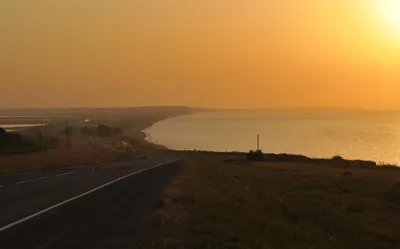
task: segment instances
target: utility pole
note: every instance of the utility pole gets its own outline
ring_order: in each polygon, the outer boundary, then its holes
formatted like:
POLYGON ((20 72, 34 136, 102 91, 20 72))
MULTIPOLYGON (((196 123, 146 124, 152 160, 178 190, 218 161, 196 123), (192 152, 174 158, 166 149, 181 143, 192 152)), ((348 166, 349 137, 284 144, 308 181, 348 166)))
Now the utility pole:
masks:
POLYGON ((68 124, 68 122, 66 119, 65 128, 65 147, 67 148, 71 148, 71 140, 70 142, 71 129, 68 124))
POLYGON ((42 132, 39 132, 37 140, 37 144, 38 144, 40 150, 44 149, 43 148, 43 139, 42 132))

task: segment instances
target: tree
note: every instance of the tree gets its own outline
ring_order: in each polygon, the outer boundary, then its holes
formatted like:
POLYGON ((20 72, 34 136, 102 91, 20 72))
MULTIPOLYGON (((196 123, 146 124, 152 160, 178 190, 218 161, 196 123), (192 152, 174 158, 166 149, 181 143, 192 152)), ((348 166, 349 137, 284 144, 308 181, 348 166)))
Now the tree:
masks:
POLYGON ((112 135, 112 128, 109 126, 102 124, 101 124, 97 126, 97 133, 99 137, 108 137, 112 135))
POLYGON ((114 135, 122 135, 123 133, 122 129, 118 128, 113 128, 112 131, 114 135))
POLYGON ((0 127, 0 150, 1 150, 4 144, 4 139, 6 131, 5 129, 0 127))
POLYGON ((39 132, 37 140, 37 144, 38 144, 40 150, 44 149, 43 148, 43 137, 42 132, 39 132))
POLYGON ((23 137, 21 134, 12 132, 6 132, 8 133, 4 133, 4 145, 11 147, 18 148, 16 147, 21 147, 23 144, 23 137))
POLYGON ((85 136, 89 136, 93 137, 97 135, 97 131, 96 127, 82 127, 81 130, 81 134, 85 136))

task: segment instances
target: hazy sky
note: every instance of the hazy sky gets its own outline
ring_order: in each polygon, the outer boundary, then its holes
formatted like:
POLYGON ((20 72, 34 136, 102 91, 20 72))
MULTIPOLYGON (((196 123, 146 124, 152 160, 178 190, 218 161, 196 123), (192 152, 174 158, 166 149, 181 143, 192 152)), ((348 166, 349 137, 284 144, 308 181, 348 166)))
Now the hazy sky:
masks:
POLYGON ((0 107, 97 106, 181 105, 230 108, 275 107, 359 107, 371 109, 400 109, 400 0, 149 0, 0 0, 0 107))

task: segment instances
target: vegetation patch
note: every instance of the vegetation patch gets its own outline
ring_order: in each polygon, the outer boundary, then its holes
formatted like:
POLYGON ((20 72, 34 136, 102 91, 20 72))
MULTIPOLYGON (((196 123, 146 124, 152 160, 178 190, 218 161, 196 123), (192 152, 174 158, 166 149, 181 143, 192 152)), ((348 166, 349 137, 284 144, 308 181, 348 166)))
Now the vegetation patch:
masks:
MULTIPOLYGON (((342 177, 343 168, 330 164, 322 165, 305 162, 276 162, 272 161, 250 162, 238 164, 225 159, 233 157, 220 153, 181 152, 180 156, 185 159, 180 178, 179 184, 173 184, 174 191, 165 192, 163 202, 154 218, 153 231, 150 235, 152 243, 147 243, 147 248, 268 248, 272 249, 291 248, 301 249, 316 248, 332 249, 343 248, 374 248, 391 249, 400 247, 400 205, 385 198, 398 181, 400 175, 400 171, 382 170, 378 167, 372 168, 353 168, 351 177, 342 177)), ((392 190, 394 197, 398 190, 392 190)))

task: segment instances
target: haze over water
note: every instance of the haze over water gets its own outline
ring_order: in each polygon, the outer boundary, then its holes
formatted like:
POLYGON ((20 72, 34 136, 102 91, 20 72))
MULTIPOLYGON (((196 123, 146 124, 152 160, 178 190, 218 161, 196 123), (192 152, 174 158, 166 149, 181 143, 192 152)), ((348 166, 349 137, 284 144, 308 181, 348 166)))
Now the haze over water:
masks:
POLYGON ((338 154, 347 159, 366 159, 380 162, 400 164, 400 112, 372 112, 352 110, 332 110, 294 111, 282 110, 280 111, 247 111, 204 113, 178 117, 160 121, 145 131, 150 141, 164 145, 171 149, 180 149, 218 151, 237 151, 246 152, 252 149, 256 149, 256 135, 260 134, 261 139, 260 146, 263 151, 269 153, 288 153, 301 154, 313 157, 331 157, 338 154))

